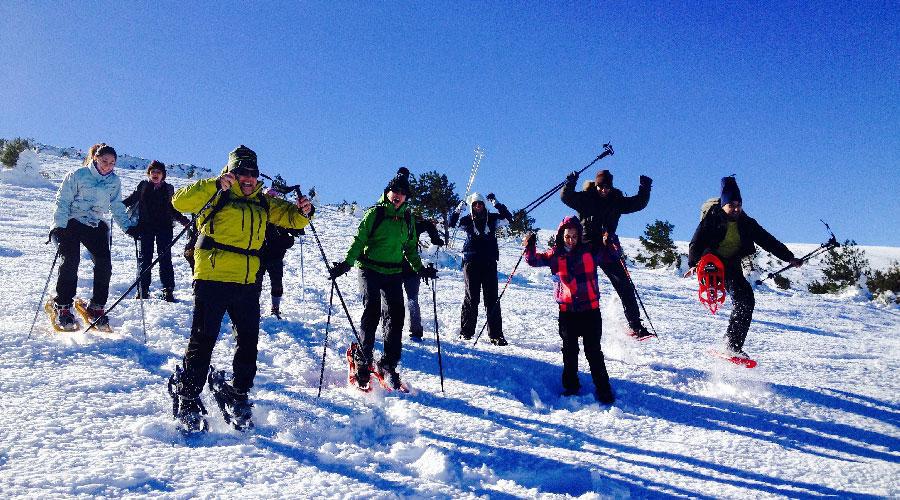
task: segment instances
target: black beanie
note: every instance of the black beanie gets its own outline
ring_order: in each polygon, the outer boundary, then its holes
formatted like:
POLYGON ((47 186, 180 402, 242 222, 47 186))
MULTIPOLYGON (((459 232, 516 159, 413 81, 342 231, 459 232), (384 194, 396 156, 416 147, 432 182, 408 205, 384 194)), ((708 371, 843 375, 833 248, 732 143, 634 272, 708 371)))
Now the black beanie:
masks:
POLYGON ((606 186, 613 187, 613 175, 607 170, 600 170, 596 175, 595 182, 596 186, 606 186))
POLYGON ((243 145, 241 145, 229 153, 228 162, 226 168, 227 173, 239 168, 245 168, 252 171, 259 171, 257 161, 257 156, 255 152, 243 145))
POLYGON ((165 180, 167 174, 166 169, 166 165, 158 160, 154 160, 148 165, 147 172, 148 176, 152 170, 158 170, 162 172, 162 180, 165 180))
POLYGON ((734 176, 729 176, 721 178, 721 189, 720 202, 722 206, 730 203, 733 201, 742 201, 741 194, 735 178, 734 176))
POLYGON ((402 166, 397 172, 396 176, 388 183, 385 189, 385 192, 392 191, 402 193, 407 196, 411 196, 411 188, 409 182, 409 177, 410 173, 408 169, 402 166))

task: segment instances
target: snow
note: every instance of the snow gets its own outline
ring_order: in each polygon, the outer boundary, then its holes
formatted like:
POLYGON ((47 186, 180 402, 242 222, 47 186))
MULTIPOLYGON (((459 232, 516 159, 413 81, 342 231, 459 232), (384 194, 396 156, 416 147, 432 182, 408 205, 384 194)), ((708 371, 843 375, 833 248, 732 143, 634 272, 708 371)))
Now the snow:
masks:
MULTIPOLYGON (((858 294, 814 296, 800 286, 822 276, 816 263, 786 272, 795 288, 756 287, 756 313, 745 348, 760 364, 747 370, 705 355, 724 333, 731 303, 713 317, 696 302, 696 280, 680 278, 674 269, 631 269, 660 339, 639 343, 626 336, 620 302, 602 278, 603 346, 617 401, 611 408, 597 405, 583 358, 581 395, 560 398, 561 356, 551 278, 546 270, 520 266, 503 299, 504 331, 512 345, 501 349, 482 341, 475 347, 456 338, 463 287, 457 251, 424 252, 441 267, 437 293, 446 394, 441 392, 434 339, 404 345, 401 373, 413 388, 412 394, 363 394, 346 386, 345 351, 353 336, 337 298, 331 320, 321 399, 317 397, 329 287, 313 236, 288 251, 282 321, 265 316, 261 324, 259 369, 253 394, 256 429, 243 434, 228 428, 206 391, 211 428, 208 435, 187 440, 175 431, 165 383, 186 348, 192 309, 189 269, 176 242, 176 305, 152 299, 146 303, 147 340, 145 344, 139 302, 127 298, 111 313, 115 335, 52 333, 42 312, 29 339, 29 331, 53 256, 46 239, 56 186, 80 160, 51 150, 38 152, 45 186, 1 178, 0 298, 6 306, 0 318, 0 391, 7 414, 0 422, 0 495, 4 497, 108 496, 113 497, 442 497, 589 498, 652 497, 759 498, 835 496, 896 498, 900 493, 900 384, 894 374, 900 369, 900 310, 894 305, 863 300, 858 294), (304 252, 306 290, 300 285, 300 251, 304 252)), ((330 260, 344 256, 359 218, 321 205, 315 225, 330 260)), ((134 245, 115 229, 111 302, 135 279, 134 245)), ((356 326, 362 309, 355 278, 338 280, 356 326)), ((225 323, 212 363, 228 369, 235 344, 225 323)), ((518 242, 501 244, 501 284, 518 259, 518 242)), ((864 247, 873 264, 900 260, 900 248, 864 247)), ((434 331, 431 291, 423 286, 420 296, 425 331, 434 331)), ((142 169, 117 169, 127 195, 144 176, 142 169)), ((79 294, 89 294, 93 274, 86 257, 79 272, 79 294)), ((638 240, 624 239, 625 251, 636 255, 638 240)), ((798 255, 813 249, 816 244, 791 244, 798 255)), ((179 188, 191 181, 171 174, 168 179, 179 188)), ((267 280, 261 307, 269 308, 267 280)), ((537 241, 546 242, 551 231, 543 231, 537 241)))

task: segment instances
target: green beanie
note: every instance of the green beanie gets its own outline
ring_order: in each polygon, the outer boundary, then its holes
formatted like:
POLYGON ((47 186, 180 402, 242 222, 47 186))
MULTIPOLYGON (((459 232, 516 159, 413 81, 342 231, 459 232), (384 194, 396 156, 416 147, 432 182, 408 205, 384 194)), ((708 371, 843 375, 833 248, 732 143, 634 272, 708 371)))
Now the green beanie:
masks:
POLYGON ((229 153, 228 163, 226 169, 229 173, 238 168, 245 168, 249 170, 258 172, 257 157, 256 153, 252 150, 243 145, 241 145, 229 153))

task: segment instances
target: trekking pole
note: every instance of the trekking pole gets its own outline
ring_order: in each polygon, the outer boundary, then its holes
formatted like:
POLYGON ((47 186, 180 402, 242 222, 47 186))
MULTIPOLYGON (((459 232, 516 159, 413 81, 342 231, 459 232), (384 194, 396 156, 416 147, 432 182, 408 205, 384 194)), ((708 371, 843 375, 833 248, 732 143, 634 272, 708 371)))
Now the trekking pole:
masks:
POLYGON ((329 301, 329 305, 323 345, 323 352, 320 373, 320 377, 317 398, 321 397, 321 392, 323 384, 328 337, 332 313, 335 284, 332 279, 332 283, 329 301))
MULTIPOLYGON (((526 215, 535 209, 544 202, 551 197, 565 185, 566 181, 564 180, 546 192, 530 203, 523 207, 526 215)), ((595 159, 581 169, 577 171, 579 175, 598 161, 606 157, 615 154, 610 143, 608 143, 603 145, 604 151, 598 155, 595 159)))
MULTIPOLYGON (((142 320, 142 325, 144 337, 144 343, 147 344, 147 336, 144 305, 144 288, 141 286, 138 293, 140 304, 142 320)), ((138 279, 140 279, 142 275, 141 270, 142 253, 139 249, 138 239, 134 239, 136 262, 137 263, 138 279)))
POLYGON ((508 278, 502 290, 487 316, 485 324, 484 324, 473 342, 473 347, 476 345, 480 337, 489 323, 491 315, 499 308, 499 305, 502 298, 525 254, 525 250, 524 249, 508 278))
POLYGON ((303 301, 305 307, 306 301, 306 295, 305 291, 306 287, 305 282, 305 275, 304 252, 304 239, 303 235, 299 235, 300 249, 301 271, 302 302, 303 301))
MULTIPOLYGON (((436 303, 436 284, 437 278, 433 278, 431 285, 435 323, 435 331, 437 350, 439 369, 440 378, 442 393, 446 394, 444 387, 444 379, 442 363, 442 357, 439 333, 439 324, 436 303)), ((434 267, 434 264, 429 264, 429 267, 434 267)))
MULTIPOLYGON (((831 238, 826 242, 820 245, 819 247, 805 255, 799 259, 802 262, 806 262, 816 256, 827 251, 829 251, 840 246, 833 234, 832 234, 831 238)), ((793 267, 790 264, 774 272, 770 272, 765 278, 756 280, 754 284, 758 285, 762 284, 765 280, 779 276, 785 271, 793 267)))
POLYGON ((57 249, 54 258, 52 262, 50 271, 47 278, 46 282, 39 300, 30 330, 28 336, 26 340, 30 340, 35 324, 43 302, 43 298, 45 295, 49 285, 49 282, 51 278, 56 265, 56 263, 60 253, 59 247, 57 244, 57 249))
MULTIPOLYGON (((142 269, 140 274, 135 282, 106 310, 104 314, 96 319, 82 332, 86 333, 95 327, 98 322, 109 314, 138 284, 143 274, 149 272, 157 263, 163 254, 160 250, 159 254, 146 268, 142 269)), ((182 230, 172 241, 164 251, 170 252, 172 247, 196 221, 200 213, 204 211, 213 201, 220 192, 218 189, 203 206, 198 212, 192 215, 191 222, 186 226, 182 230)))
POLYGON ((658 337, 656 330, 639 294, 636 286, 628 271, 626 263, 624 257, 620 257, 619 261, 622 265, 626 275, 634 291, 636 297, 638 301, 643 312, 649 323, 654 336, 658 337))

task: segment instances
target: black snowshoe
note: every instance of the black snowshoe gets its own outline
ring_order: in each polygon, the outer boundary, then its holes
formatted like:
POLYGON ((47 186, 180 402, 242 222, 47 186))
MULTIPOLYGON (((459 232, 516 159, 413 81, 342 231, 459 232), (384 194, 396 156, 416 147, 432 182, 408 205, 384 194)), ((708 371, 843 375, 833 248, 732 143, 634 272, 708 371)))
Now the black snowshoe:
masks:
POLYGON ((177 366, 175 371, 170 377, 168 383, 168 390, 173 402, 173 416, 177 421, 176 425, 178 429, 184 436, 188 436, 202 434, 208 431, 209 427, 208 423, 204 415, 207 415, 207 411, 199 397, 194 398, 184 397, 178 394, 181 376, 183 372, 181 367, 177 366))
POLYGON ((237 391, 228 381, 233 378, 221 370, 217 370, 211 365, 208 377, 208 385, 222 413, 224 420, 237 430, 244 431, 254 427, 252 420, 252 407, 247 394, 237 391))

